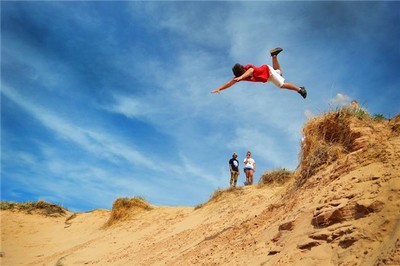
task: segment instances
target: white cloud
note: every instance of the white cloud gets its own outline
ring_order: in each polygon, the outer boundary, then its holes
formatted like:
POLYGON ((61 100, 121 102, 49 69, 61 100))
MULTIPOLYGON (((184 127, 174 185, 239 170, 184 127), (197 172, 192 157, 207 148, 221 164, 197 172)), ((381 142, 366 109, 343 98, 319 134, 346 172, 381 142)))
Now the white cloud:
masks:
POLYGON ((216 186, 221 183, 220 182, 220 178, 216 178, 214 174, 209 174, 207 170, 202 167, 201 168, 199 162, 194 162, 189 158, 182 153, 181 152, 180 157, 182 163, 181 168, 184 172, 184 177, 196 178, 202 181, 202 182, 206 182, 207 184, 215 187, 216 186))
POLYGON ((332 106, 342 106, 349 105, 351 101, 351 99, 350 97, 346 95, 341 93, 337 93, 335 97, 329 100, 329 104, 332 106))
POLYGON ((307 109, 304 111, 305 118, 306 117, 308 119, 310 119, 316 116, 311 110, 307 109))
POLYGON ((146 116, 150 113, 152 109, 147 103, 140 99, 136 97, 130 97, 118 95, 113 97, 115 98, 114 99, 115 103, 108 107, 105 107, 106 110, 117 113, 122 114, 130 118, 141 117, 146 116))
POLYGON ((180 37, 178 38, 172 38, 167 41, 172 42, 178 47, 184 47, 183 43, 187 43, 191 42, 212 47, 222 47, 226 41, 227 35, 224 20, 229 11, 229 4, 214 2, 211 10, 209 3, 193 2, 188 2, 154 2, 138 3, 134 2, 130 3, 130 10, 135 20, 139 17, 143 25, 150 25, 154 29, 166 30, 172 34, 180 37))

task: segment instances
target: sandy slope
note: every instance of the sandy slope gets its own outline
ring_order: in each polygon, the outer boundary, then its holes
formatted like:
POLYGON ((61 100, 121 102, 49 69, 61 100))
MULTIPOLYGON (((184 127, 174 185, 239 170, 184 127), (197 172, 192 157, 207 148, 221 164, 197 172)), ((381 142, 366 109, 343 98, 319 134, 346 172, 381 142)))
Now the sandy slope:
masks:
POLYGON ((69 213, 63 217, 45 217, 41 215, 7 211, 1 211, 1 265, 400 265, 400 139, 399 134, 392 134, 393 125, 384 124, 370 129, 366 128, 358 129, 361 133, 358 141, 359 149, 323 168, 299 189, 293 189, 293 183, 282 186, 247 187, 225 192, 218 198, 197 209, 185 207, 155 207, 150 210, 141 210, 129 219, 107 228, 103 227, 110 215, 110 211, 98 210, 86 213, 69 213))

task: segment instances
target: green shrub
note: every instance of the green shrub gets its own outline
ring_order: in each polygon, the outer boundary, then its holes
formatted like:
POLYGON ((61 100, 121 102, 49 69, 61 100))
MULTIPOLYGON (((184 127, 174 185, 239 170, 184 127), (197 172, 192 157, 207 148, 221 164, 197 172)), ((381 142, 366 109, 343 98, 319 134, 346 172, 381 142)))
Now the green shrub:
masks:
POLYGON ((385 115, 379 114, 375 114, 373 117, 374 120, 380 122, 385 120, 387 119, 383 116, 385 115))

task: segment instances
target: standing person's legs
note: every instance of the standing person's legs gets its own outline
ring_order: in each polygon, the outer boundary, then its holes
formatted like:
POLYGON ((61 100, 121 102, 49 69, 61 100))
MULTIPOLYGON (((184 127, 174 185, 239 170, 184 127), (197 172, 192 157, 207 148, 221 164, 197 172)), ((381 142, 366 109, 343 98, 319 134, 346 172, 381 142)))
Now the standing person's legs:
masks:
POLYGON ((246 185, 247 185, 251 184, 248 182, 250 182, 249 173, 250 175, 250 170, 249 169, 245 169, 246 179, 246 185))
POLYGON ((254 170, 249 170, 250 176, 249 174, 249 179, 250 185, 253 185, 253 180, 254 170))
POLYGON ((238 172, 234 172, 233 181, 233 187, 236 187, 238 178, 238 172))

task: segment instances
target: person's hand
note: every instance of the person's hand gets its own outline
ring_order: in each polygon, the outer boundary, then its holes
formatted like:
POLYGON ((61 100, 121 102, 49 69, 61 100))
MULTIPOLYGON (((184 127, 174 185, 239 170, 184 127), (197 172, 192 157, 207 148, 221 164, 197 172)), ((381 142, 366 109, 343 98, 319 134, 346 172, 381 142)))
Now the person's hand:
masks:
POLYGON ((219 95, 220 91, 219 89, 214 89, 216 90, 211 91, 211 93, 218 93, 219 95))
POLYGON ((241 81, 243 79, 240 77, 236 77, 232 80, 235 80, 237 82, 241 81))

